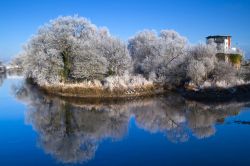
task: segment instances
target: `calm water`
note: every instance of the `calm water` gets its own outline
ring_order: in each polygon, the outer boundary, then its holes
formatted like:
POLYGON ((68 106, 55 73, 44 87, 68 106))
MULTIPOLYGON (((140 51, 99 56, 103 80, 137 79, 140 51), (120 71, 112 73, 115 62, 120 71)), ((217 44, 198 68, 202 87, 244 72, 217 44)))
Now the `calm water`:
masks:
POLYGON ((31 86, 23 84, 22 79, 18 79, 14 77, 6 78, 0 75, 0 131, 1 135, 0 140, 0 165, 23 165, 27 166, 32 165, 79 165, 94 166, 106 165, 110 166, 115 165, 217 165, 250 165, 250 103, 235 103, 205 104, 183 100, 179 95, 172 94, 162 97, 121 101, 104 101, 64 99, 57 98, 44 95, 31 86))

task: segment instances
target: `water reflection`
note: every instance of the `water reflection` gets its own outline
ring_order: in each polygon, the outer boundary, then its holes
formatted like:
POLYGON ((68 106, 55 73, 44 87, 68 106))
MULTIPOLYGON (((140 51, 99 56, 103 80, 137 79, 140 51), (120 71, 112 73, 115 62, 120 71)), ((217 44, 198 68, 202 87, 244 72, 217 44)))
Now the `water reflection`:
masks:
POLYGON ((101 141, 108 138, 114 140, 121 140, 128 132, 128 125, 131 117, 135 117, 136 123, 138 127, 152 133, 162 133, 166 135, 167 139, 173 142, 186 142, 193 135, 199 139, 206 138, 214 135, 216 131, 215 124, 224 124, 225 118, 238 114, 245 103, 205 104, 195 102, 187 101, 178 95, 172 94, 162 97, 131 99, 112 101, 92 101, 69 99, 63 99, 46 95, 38 91, 37 88, 25 84, 20 86, 13 86, 16 98, 27 104, 26 122, 32 126, 39 136, 38 140, 39 144, 45 152, 53 156, 58 160, 64 163, 79 163, 87 161, 94 158, 97 149, 101 141))
POLYGON ((0 88, 2 86, 4 81, 6 78, 6 73, 0 73, 0 88))
POLYGON ((9 71, 1 73, 0 74, 0 87, 1 87, 6 79, 23 79, 23 76, 22 71, 18 70, 11 70, 13 71, 9 71))

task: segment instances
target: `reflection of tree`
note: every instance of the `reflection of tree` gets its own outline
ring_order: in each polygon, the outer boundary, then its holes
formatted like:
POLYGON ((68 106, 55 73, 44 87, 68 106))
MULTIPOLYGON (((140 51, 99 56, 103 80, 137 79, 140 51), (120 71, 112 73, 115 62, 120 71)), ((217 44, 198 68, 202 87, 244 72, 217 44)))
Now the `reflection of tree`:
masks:
POLYGON ((198 138, 203 138, 208 137, 214 134, 215 133, 215 129, 214 125, 217 123, 224 122, 224 119, 229 116, 236 115, 240 112, 240 108, 242 107, 242 103, 233 103, 215 104, 217 105, 211 104, 207 105, 199 103, 193 102, 188 102, 187 105, 188 110, 186 114, 188 125, 188 126, 192 131, 198 138))
POLYGON ((1 87, 3 83, 6 78, 6 74, 4 73, 0 73, 0 85, 1 87))
POLYGON ((42 95, 35 89, 30 86, 26 86, 17 91, 17 98, 21 99, 29 103, 26 117, 27 123, 31 124, 38 133, 39 135, 39 143, 46 152, 53 155, 59 160, 65 163, 73 163, 86 161, 94 157, 99 142, 105 138, 120 139, 127 132, 127 128, 129 117, 128 111, 119 108, 113 107, 112 110, 98 108, 87 106, 80 107, 80 106, 71 104, 57 98, 50 98, 42 95))
POLYGON ((132 111, 135 115, 138 126, 144 129, 153 133, 160 132, 162 132, 166 134, 168 138, 174 142, 178 142, 180 141, 182 142, 188 139, 187 130, 186 132, 185 125, 185 120, 186 122, 185 113, 185 105, 183 104, 184 100, 178 96, 176 96, 172 95, 172 96, 161 98, 159 98, 152 100, 151 104, 136 109, 132 111))
POLYGON ((227 116, 237 115, 244 104, 238 104, 234 103, 228 104, 204 104, 187 101, 177 95, 171 94, 164 97, 156 97, 152 98, 123 101, 124 100, 109 102, 105 101, 99 102, 69 99, 62 99, 45 95, 38 91, 35 87, 26 84, 21 87, 13 87, 17 98, 27 104, 28 109, 26 117, 27 123, 32 125, 34 129, 38 132, 40 145, 45 151, 64 163, 71 163, 87 161, 93 158, 100 142, 104 139, 109 138, 117 140, 122 138, 127 132, 129 120, 131 116, 135 117, 137 126, 152 133, 160 132, 167 136, 167 138, 173 142, 183 142, 188 141, 191 132, 198 138, 205 138, 215 134, 215 124, 222 123, 227 116))

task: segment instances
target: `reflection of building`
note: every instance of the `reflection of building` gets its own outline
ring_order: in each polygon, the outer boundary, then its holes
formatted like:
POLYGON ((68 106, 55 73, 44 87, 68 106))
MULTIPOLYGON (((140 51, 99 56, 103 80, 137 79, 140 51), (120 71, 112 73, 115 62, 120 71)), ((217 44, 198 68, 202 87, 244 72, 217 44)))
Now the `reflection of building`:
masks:
POLYGON ((215 43, 218 51, 221 52, 225 52, 231 49, 231 36, 223 36, 217 35, 215 36, 210 36, 206 37, 207 41, 207 44, 210 44, 215 43))

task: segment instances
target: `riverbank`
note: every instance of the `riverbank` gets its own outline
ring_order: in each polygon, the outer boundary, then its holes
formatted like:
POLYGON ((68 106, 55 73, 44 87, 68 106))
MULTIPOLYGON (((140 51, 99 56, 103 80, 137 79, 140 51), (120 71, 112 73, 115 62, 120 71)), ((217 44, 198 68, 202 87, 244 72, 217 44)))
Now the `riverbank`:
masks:
POLYGON ((161 84, 157 84, 152 81, 146 80, 145 78, 136 76, 122 77, 116 77, 109 77, 103 81, 96 80, 90 81, 84 81, 80 83, 66 83, 48 84, 48 83, 41 85, 34 84, 33 80, 26 80, 30 83, 47 94, 60 97, 75 98, 84 98, 89 100, 96 99, 111 99, 113 100, 123 98, 148 97, 152 96, 163 95, 172 92, 176 92, 189 100, 193 100, 205 102, 210 102, 245 101, 250 101, 250 83, 248 82, 238 84, 229 86, 202 86, 198 87, 191 84, 184 84, 178 87, 169 86, 161 84))
POLYGON ((169 92, 177 92, 185 98, 191 100, 206 102, 213 102, 242 101, 250 101, 250 83, 246 84, 229 87, 225 88, 221 87, 209 87, 198 89, 194 89, 183 86, 184 87, 172 88, 168 88, 162 85, 152 83, 139 86, 117 86, 112 89, 106 86, 94 83, 86 85, 86 83, 79 83, 77 84, 60 84, 54 85, 38 86, 38 88, 47 94, 64 97, 83 98, 93 99, 94 98, 99 99, 116 98, 145 97, 155 96, 159 95, 163 95, 169 92))
POLYGON ((147 84, 140 86, 117 87, 112 89, 109 88, 104 86, 94 84, 94 85, 85 86, 87 85, 85 84, 59 84, 57 85, 52 85, 40 86, 39 88, 45 92, 45 93, 65 97, 69 97, 90 98, 123 98, 134 97, 153 96, 163 94, 166 92, 166 91, 163 86, 158 85, 154 84, 147 84))
POLYGON ((197 90, 185 88, 182 88, 177 92, 181 93, 182 96, 188 99, 199 101, 211 102, 218 101, 224 102, 231 101, 249 101, 250 99, 250 85, 249 83, 247 84, 239 85, 231 87, 226 88, 218 87, 213 87, 205 88, 197 90))

